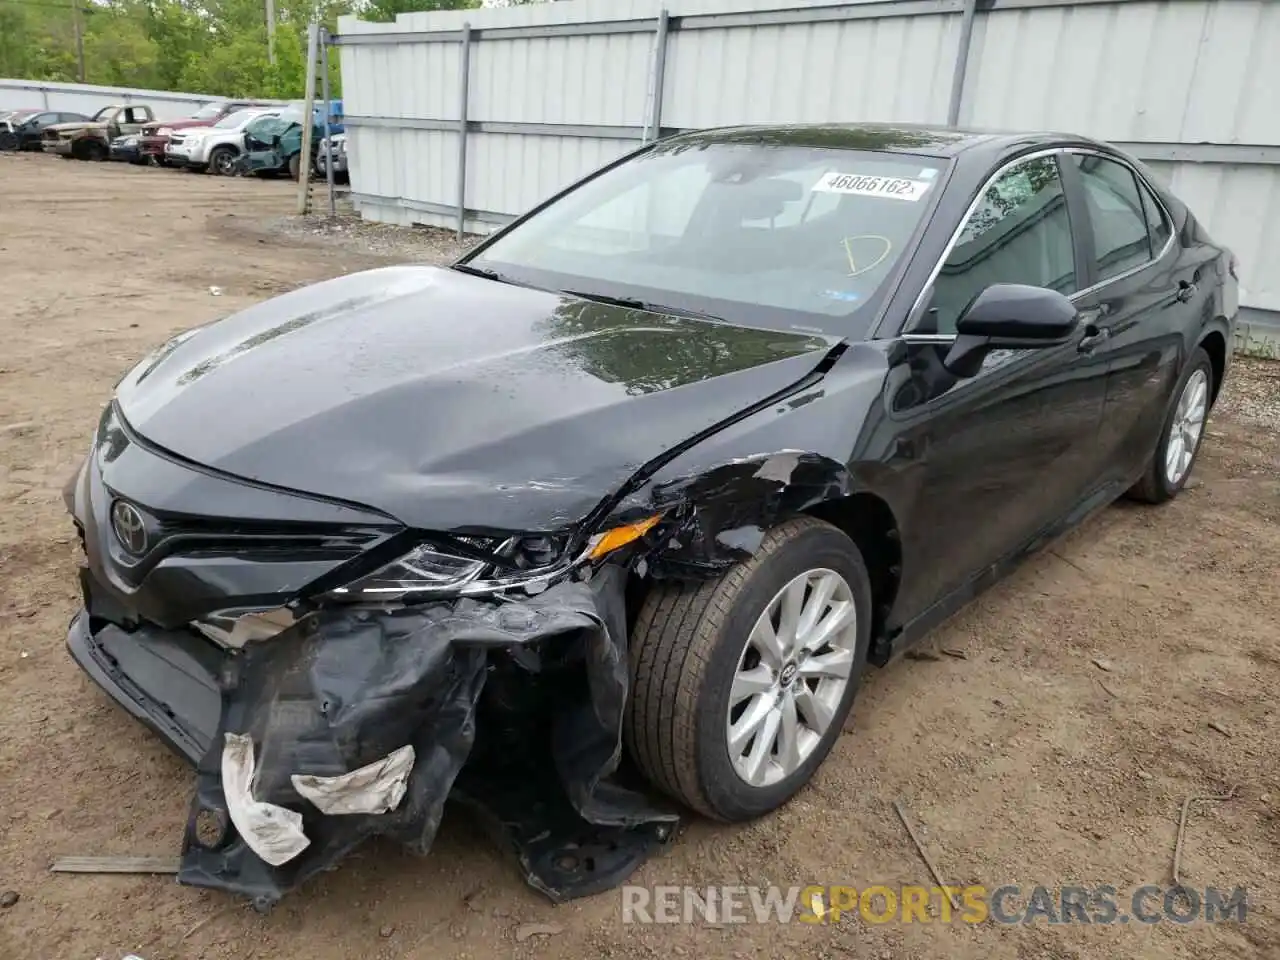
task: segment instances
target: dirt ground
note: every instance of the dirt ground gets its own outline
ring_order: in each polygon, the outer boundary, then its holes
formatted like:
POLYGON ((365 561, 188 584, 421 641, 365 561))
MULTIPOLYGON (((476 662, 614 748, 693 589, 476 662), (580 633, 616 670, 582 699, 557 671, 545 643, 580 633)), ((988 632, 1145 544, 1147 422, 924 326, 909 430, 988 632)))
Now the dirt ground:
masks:
POLYGON ((1234 800, 1193 808, 1182 862, 1185 883, 1248 889, 1246 923, 1085 926, 868 923, 850 914, 837 925, 623 925, 618 892, 556 907, 534 894, 464 816, 449 814, 431 856, 422 860, 375 842, 262 917, 223 895, 178 886, 168 877, 51 875, 51 858, 71 854, 175 855, 194 777, 186 767, 94 687, 64 653, 64 628, 77 603, 73 532, 60 499, 61 486, 87 448, 99 410, 120 374, 167 336, 307 282, 399 259, 440 259, 453 245, 439 234, 350 225, 336 231, 290 220, 292 184, 225 180, 176 172, 0 154, 0 887, 21 897, 0 912, 0 959, 227 958, 721 957, 742 960, 804 956, 981 960, 1280 957, 1280 695, 1280 364, 1241 361, 1213 420, 1192 484, 1175 503, 1156 509, 1117 504, 1035 559, 937 632, 926 646, 962 650, 966 659, 901 660, 869 677, 842 739, 812 785, 777 815, 737 828, 693 820, 670 850, 637 873, 638 884, 933 884, 891 805, 900 798, 945 878, 988 885, 1168 884, 1181 801, 1238 787, 1234 800), (527 923, 551 923, 558 932, 516 939, 527 923))

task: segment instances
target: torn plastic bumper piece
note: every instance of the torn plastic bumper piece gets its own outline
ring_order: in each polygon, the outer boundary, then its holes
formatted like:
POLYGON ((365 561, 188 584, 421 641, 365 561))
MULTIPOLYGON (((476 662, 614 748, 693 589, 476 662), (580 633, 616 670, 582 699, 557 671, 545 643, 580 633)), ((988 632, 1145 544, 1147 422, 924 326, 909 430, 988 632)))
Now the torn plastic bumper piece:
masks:
POLYGON ((676 814, 650 804, 644 794, 616 782, 628 682, 621 570, 605 566, 591 582, 565 582, 529 599, 499 604, 468 599, 390 611, 323 608, 267 641, 251 643, 224 664, 220 725, 198 765, 197 789, 185 835, 179 881, 248 895, 263 910, 312 875, 332 866, 370 835, 388 835, 420 854, 429 850, 450 794, 478 811, 522 864, 527 881, 556 901, 586 895, 618 885, 674 833, 676 814), (299 814, 306 844, 274 864, 259 856, 238 830, 232 808, 272 816, 273 807, 299 814), (403 763, 411 747, 411 766, 392 802, 376 803, 353 788, 375 782, 395 757, 403 763), (225 757, 245 737, 254 747, 249 777, 232 783, 225 757), (324 803, 343 798, 355 799, 351 812, 323 812, 324 803))

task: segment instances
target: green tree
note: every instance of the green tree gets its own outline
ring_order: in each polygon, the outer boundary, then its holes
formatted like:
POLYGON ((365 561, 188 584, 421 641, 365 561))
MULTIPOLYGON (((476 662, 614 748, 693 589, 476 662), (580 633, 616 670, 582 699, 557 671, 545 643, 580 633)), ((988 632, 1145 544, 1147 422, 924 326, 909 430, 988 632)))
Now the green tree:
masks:
MULTIPOLYGON (((304 95, 307 25, 317 19, 335 32, 339 16, 354 12, 367 19, 389 21, 400 13, 477 7, 477 0, 276 0, 275 63, 270 65, 263 0, 0 0, 0 77, 74 82, 78 75, 76 23, 81 22, 87 81, 93 83, 182 91, 221 96, 297 99, 304 95)), ((330 92, 340 96, 339 49, 330 50, 330 92)))

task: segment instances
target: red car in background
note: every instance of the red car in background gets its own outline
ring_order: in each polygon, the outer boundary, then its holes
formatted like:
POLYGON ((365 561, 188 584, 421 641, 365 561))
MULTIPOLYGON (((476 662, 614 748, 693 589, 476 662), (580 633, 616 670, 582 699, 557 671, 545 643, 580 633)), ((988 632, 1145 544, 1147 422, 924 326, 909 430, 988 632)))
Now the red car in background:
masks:
POLYGON ((226 100, 207 103, 189 117, 173 120, 150 123, 143 127, 139 144, 140 160, 152 159, 160 166, 166 165, 165 148, 172 131, 200 127, 210 127, 232 112, 251 107, 266 107, 272 105, 253 101, 226 100))

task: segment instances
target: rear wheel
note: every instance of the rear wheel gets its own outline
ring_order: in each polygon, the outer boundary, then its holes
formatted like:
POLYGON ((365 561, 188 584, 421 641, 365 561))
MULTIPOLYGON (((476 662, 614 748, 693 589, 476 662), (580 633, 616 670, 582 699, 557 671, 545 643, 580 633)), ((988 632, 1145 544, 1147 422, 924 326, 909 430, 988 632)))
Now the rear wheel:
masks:
POLYGON ((870 640, 871 592, 867 569, 855 544, 837 528, 813 518, 795 518, 771 530, 754 557, 735 566, 717 580, 699 584, 658 584, 646 598, 633 633, 630 658, 634 691, 628 706, 624 735, 635 762, 657 787, 703 814, 730 822, 758 817, 782 805, 810 779, 838 737, 853 701, 870 640))
POLYGON ((1175 497, 1187 482, 1201 443, 1214 389, 1214 374, 1211 360, 1202 348, 1197 347, 1189 359, 1174 393, 1175 399, 1158 442, 1143 477, 1128 493, 1134 498, 1154 505, 1175 497))
POLYGON ((208 170, 215 175, 228 176, 233 172, 237 156, 236 150, 228 146, 219 146, 211 152, 208 165, 208 170))

